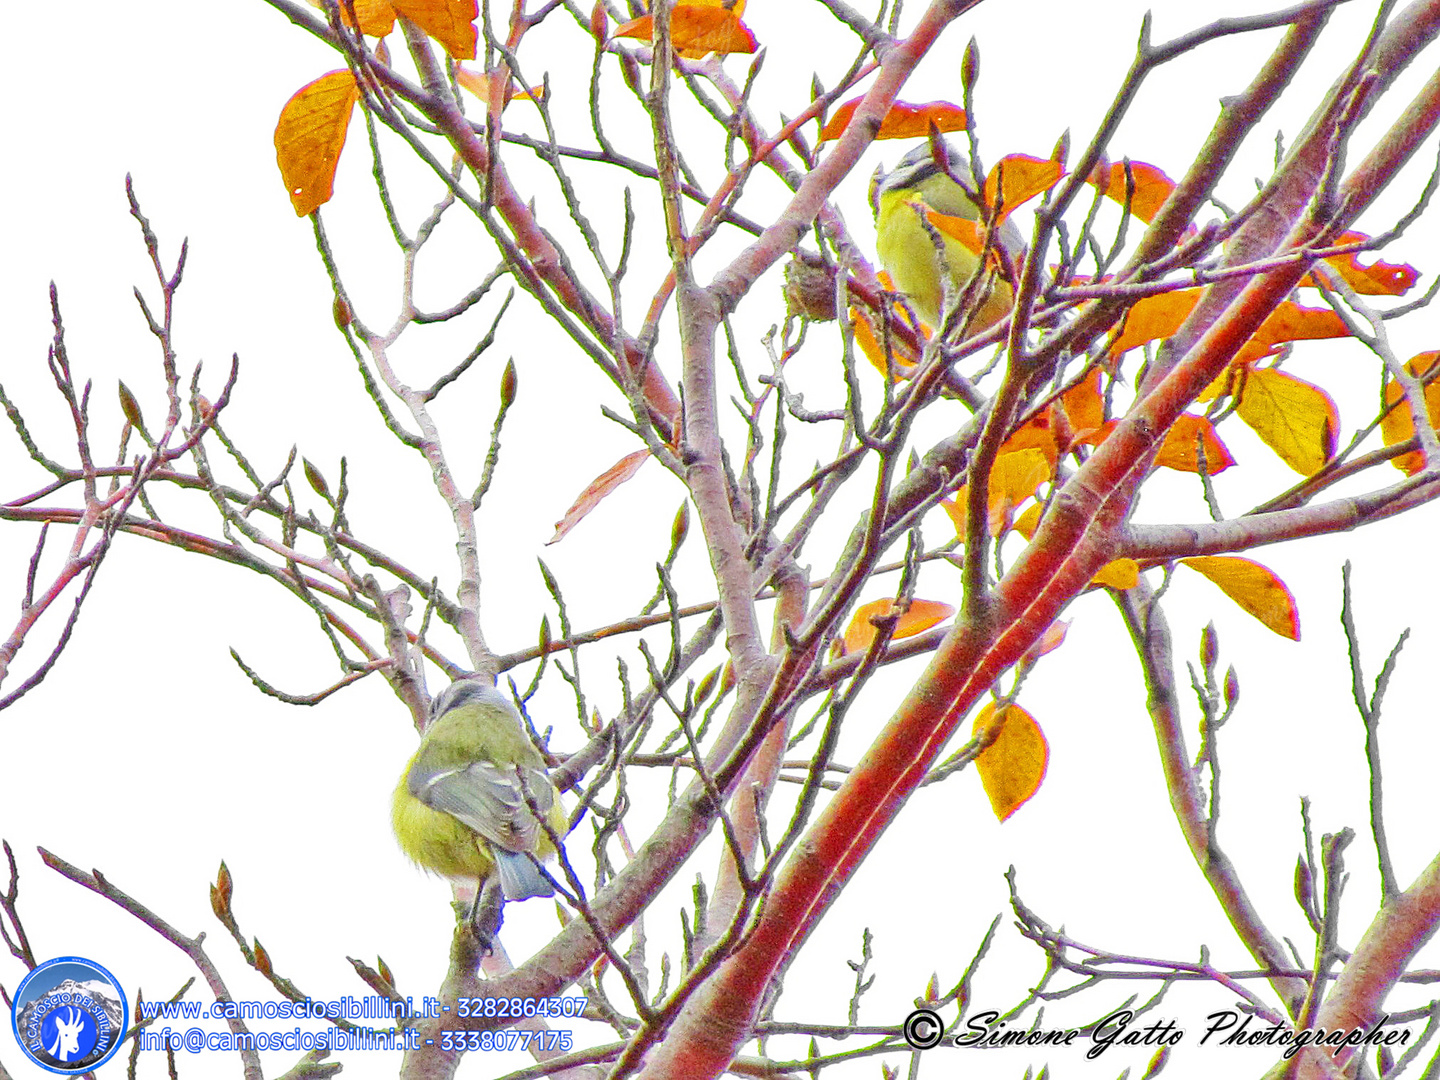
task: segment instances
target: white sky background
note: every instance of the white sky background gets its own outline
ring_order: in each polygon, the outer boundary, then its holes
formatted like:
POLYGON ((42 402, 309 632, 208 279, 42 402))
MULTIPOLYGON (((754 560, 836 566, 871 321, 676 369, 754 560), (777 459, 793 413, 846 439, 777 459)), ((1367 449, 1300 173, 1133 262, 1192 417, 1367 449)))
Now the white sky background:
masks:
MULTIPOLYGON (((245 965, 208 908, 207 887, 223 857, 235 875, 234 911, 283 973, 317 999, 367 993, 344 959, 385 957, 405 994, 435 991, 452 927, 446 885, 415 870, 396 849, 388 824, 389 792, 415 741, 406 715, 377 677, 308 710, 284 706, 256 692, 226 654, 232 646, 276 685, 306 693, 334 681, 335 661, 308 611, 240 570, 121 535, 104 567, 67 651, 45 684, 0 719, 0 830, 21 863, 21 911, 36 954, 90 956, 149 999, 169 997, 193 972, 183 956, 118 909, 45 869, 35 846, 101 872, 188 935, 203 931, 236 999, 275 1000, 276 992, 245 965)), ((158 356, 130 292, 158 293, 122 191, 128 170, 171 266, 181 237, 191 238, 175 331, 183 378, 203 358, 207 393, 215 397, 233 351, 243 367, 226 425, 265 476, 275 474, 293 442, 335 483, 342 454, 350 461, 355 530, 454 591, 453 539, 422 462, 385 435, 330 318, 331 295, 306 222, 294 217, 275 167, 271 130, 292 91, 336 64, 335 57, 264 4, 93 3, 11 11, 12 53, 0 76, 12 104, 1 184, 8 228, 0 250, 1 380, 52 457, 72 459, 67 420, 45 372, 48 281, 58 284, 76 378, 92 380, 97 454, 113 454, 117 378, 127 381, 150 419, 164 410, 158 356)), ((842 1024, 863 926, 874 930, 873 988, 861 1003, 861 1023, 899 1023, 933 971, 948 990, 1006 899, 1003 870, 1014 863, 1025 902, 1081 940, 1120 952, 1192 960, 1208 944, 1219 966, 1249 967, 1183 846, 1166 801, 1133 654, 1110 600, 1094 593, 1072 604, 1070 641, 1045 660, 1021 696, 1051 740, 1050 774, 1037 797, 1001 827, 970 774, 920 792, 809 942, 789 981, 780 1017, 842 1024)), ((1283 576, 1300 603, 1303 643, 1282 642, 1195 576, 1176 576, 1168 610, 1180 660, 1193 658, 1199 627, 1214 618, 1225 664, 1238 667, 1244 702, 1223 736, 1225 842, 1261 911, 1308 956, 1314 947, 1291 894, 1301 795, 1312 796, 1315 834, 1356 827, 1342 942, 1352 944, 1374 910, 1378 882, 1366 837, 1361 740, 1337 618, 1341 561, 1351 558, 1370 677, 1401 630, 1412 626, 1382 728, 1392 853, 1403 885, 1433 856, 1434 707, 1426 692, 1437 635, 1427 539, 1438 517, 1429 509, 1354 534, 1265 549, 1256 556, 1283 576)), ((599 627, 651 594, 681 486, 651 464, 559 545, 543 546, 575 494, 635 444, 597 411, 623 402, 519 297, 498 341, 440 413, 455 457, 481 462, 501 366, 513 354, 521 387, 483 524, 485 632, 499 652, 529 645, 549 604, 534 559, 542 556, 563 582, 577 628, 599 627)), ((959 100, 959 53, 972 33, 983 50, 977 110, 986 163, 1011 150, 1045 156, 1063 130, 1087 142, 1132 56, 1143 5, 985 4, 952 27, 903 97, 959 100)), ((1153 76, 1111 148, 1180 175, 1213 121, 1218 98, 1241 90, 1279 33, 1222 41, 1153 76)), ((378 212, 358 118, 325 219, 362 317, 384 327, 398 295, 398 260, 378 212)), ((746 21, 773 51, 755 95, 767 124, 804 107, 813 64, 830 83, 853 56, 782 45, 827 23, 818 5, 754 0, 746 21)), ((1259 127, 1221 192, 1239 206, 1269 168, 1276 128, 1292 137, 1369 27, 1373 4, 1342 8, 1295 86, 1259 127)), ((1357 344, 1304 346, 1288 368, 1332 390, 1348 434, 1372 413, 1376 363, 1357 344)), ((1195 1048, 1206 1013, 1232 1004, 1221 989, 1176 991, 1157 1012, 1190 1032, 1165 1076, 1205 1076, 1218 1066, 1263 1073, 1271 1056, 1195 1048)), ((1006 919, 973 988, 976 1008, 1007 1009, 1042 972, 1042 957, 1006 919)), ((1241 465, 1216 479, 1221 505, 1237 510, 1294 481, 1269 450, 1234 421, 1221 431, 1241 465)), ((460 334, 433 333, 404 358, 421 384, 448 367, 488 324, 504 284, 460 334)), ((853 716, 839 759, 854 762, 919 668, 874 684, 853 716)), ((462 225, 447 250, 457 270, 420 284, 435 308, 469 288, 493 259, 462 225)), ((713 875, 715 840, 651 910, 652 950, 678 948, 678 915, 696 870, 713 875)), ((859 242, 872 244, 864 186, 875 163, 894 163, 909 142, 874 147, 838 195, 859 242)), ((0 527, 0 612, 15 612, 35 529, 0 527)), ((504 940, 518 962, 555 932, 554 909, 538 901, 509 911, 504 940)), ((1161 42, 1222 14, 1252 14, 1260 5, 1157 3, 1153 37, 1161 42)), ((1094 1064, 1072 1050, 1048 1055, 1055 1077, 1108 1076, 1143 1066, 1151 1051, 1114 1049, 1094 1064)), ((551 679, 531 710, 562 751, 579 745, 573 700, 551 679)), ((1080 1024, 1155 986, 1136 983, 1056 1003, 1046 1027, 1080 1024)), ((536 41, 529 74, 550 70, 558 116, 581 103, 590 59, 542 61, 536 41)), ((1415 64, 1356 139, 1356 161, 1434 67, 1434 49, 1415 64)), ((1412 170, 1360 225, 1377 233, 1414 200, 1436 148, 1432 137, 1412 170)), ((1203 518, 1193 476, 1159 484, 1141 516, 1203 518)), ((8 429, 0 438, 0 496, 12 498, 42 482, 8 429)), ((1386 254, 1432 277, 1439 233, 1434 212, 1386 254)), ((590 701, 609 717, 619 704, 612 659, 584 659, 590 701)), ((1391 328, 1401 357, 1440 344, 1429 310, 1391 328)), ((631 319, 665 273, 654 245, 637 248, 631 319)), ((781 313, 775 276, 760 284, 746 350, 781 313)), ((1047 1057, 964 1058, 968 1076, 1015 1076, 1047 1057)), ((180 1058, 181 1076, 235 1076, 239 1060, 218 1054, 180 1058)), ((705 600, 703 550, 695 527, 678 578, 705 600)), ((350 1053, 344 1076, 390 1076, 398 1058, 350 1053)), ((523 1057, 473 1055, 461 1074, 484 1078, 523 1065, 523 1057)), ((940 566, 923 579, 921 595, 954 601, 959 575, 940 566)), ((641 225, 658 236, 656 189, 632 184, 641 225)), ((0 1060, 17 1080, 43 1075, 2 1035, 0 1060)), ((619 202, 596 181, 596 220, 613 240, 619 202)), ((813 341, 802 369, 818 384, 835 352, 813 341)), ((630 822, 637 843, 660 812, 660 786, 630 822)), ((157 494, 160 505, 209 525, 204 503, 157 494)), ((18 680, 51 646, 43 632, 22 652, 18 680)), ((932 1052, 921 1075, 948 1076, 961 1060, 932 1052)), ((650 133, 634 124, 616 137, 644 157, 650 133)), ((539 132, 527 104, 515 104, 506 125, 539 132)), ((410 186, 409 224, 438 193, 410 186)), ((3 956, 0 980, 12 993, 24 971, 3 956)), ((147 1054, 140 1076, 163 1076, 164 1060, 147 1054)), ((871 1060, 825 1075, 877 1075, 871 1060)), ((835 379, 806 403, 830 408, 835 379)), ((810 554, 817 577, 835 540, 810 554)), ((265 1060, 277 1076, 296 1054, 265 1060)))

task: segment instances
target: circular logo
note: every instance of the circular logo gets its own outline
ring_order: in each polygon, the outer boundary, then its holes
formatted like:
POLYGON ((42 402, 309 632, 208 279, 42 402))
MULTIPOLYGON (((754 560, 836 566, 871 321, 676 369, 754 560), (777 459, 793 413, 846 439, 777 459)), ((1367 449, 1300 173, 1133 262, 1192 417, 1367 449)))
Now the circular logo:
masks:
POLYGON ((924 1050, 932 1048, 939 1044, 943 1035, 944 1025, 940 1017, 936 1012, 926 1009, 917 1009, 907 1016, 902 1026, 902 1032, 907 1043, 915 1049, 924 1050))
POLYGON ((21 1049, 33 1062, 50 1071, 66 1075, 79 1074, 95 1069, 116 1053, 128 1027, 128 1007, 125 995, 112 975, 100 965, 83 957, 60 957, 41 963, 20 983, 13 998, 12 1027, 21 1049))

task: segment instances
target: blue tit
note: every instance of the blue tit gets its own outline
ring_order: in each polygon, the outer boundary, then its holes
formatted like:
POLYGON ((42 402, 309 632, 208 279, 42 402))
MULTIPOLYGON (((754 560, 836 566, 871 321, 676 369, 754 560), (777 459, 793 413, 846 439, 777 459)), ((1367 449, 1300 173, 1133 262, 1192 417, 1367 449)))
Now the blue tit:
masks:
MULTIPOLYGON (((908 152, 890 172, 877 171, 871 185, 871 201, 876 217, 878 255, 896 288, 905 294, 917 315, 932 326, 940 326, 944 293, 941 276, 941 259, 948 268, 952 295, 957 295, 977 269, 979 257, 962 243, 927 226, 922 217, 926 210, 981 223, 983 214, 968 192, 937 166, 928 141, 908 152)), ((979 333, 1005 317, 1013 306, 1013 292, 1010 283, 997 275, 969 324, 969 333, 979 333)), ((994 244, 1013 259, 1023 253, 1025 243, 1017 227, 1008 219, 999 229, 994 244)), ((946 144, 951 174, 968 183, 971 173, 968 156, 946 144)))
POLYGON ((519 713, 510 700, 493 687, 474 680, 456 680, 432 702, 430 721, 393 794, 392 826, 403 851, 421 867, 452 878, 472 878, 481 885, 495 873, 507 901, 554 894, 552 887, 535 863, 555 855, 555 847, 530 808, 532 803, 558 837, 564 835, 568 821, 539 751, 531 741, 519 713))

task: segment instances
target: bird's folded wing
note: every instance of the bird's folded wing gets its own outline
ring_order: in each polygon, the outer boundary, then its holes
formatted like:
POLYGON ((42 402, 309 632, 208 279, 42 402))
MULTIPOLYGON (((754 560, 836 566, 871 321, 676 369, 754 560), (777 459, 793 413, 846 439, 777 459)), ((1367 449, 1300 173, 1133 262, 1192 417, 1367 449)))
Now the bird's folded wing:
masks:
MULTIPOLYGON (((460 768, 425 769, 418 761, 408 775, 408 785, 412 794, 433 809, 451 815, 497 846, 515 852, 534 852, 539 838, 539 825, 526 802, 516 767, 479 762, 460 768)), ((543 816, 553 804, 553 788, 543 773, 536 769, 522 766, 520 770, 530 798, 543 816)))

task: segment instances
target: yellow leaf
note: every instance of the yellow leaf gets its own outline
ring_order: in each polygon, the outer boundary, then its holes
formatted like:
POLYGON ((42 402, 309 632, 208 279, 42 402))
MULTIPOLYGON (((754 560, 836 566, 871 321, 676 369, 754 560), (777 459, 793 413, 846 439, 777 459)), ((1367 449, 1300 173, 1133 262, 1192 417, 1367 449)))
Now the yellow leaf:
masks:
POLYGON ((991 536, 998 536, 1005 528, 1015 508, 1021 503, 1034 496, 1039 486, 1051 479, 1052 463, 1043 450, 1036 448, 1026 448, 998 455, 991 470, 988 507, 991 536))
POLYGON ((1304 475, 1314 474, 1334 455, 1339 424, 1338 412, 1332 399, 1320 388, 1275 368, 1246 369, 1237 380, 1237 415, 1292 468, 1304 475))
MULTIPOLYGON (((1385 389, 1386 406, 1393 406, 1380 421, 1383 442, 1388 446, 1407 441, 1416 435, 1412 410, 1398 381, 1391 379, 1385 389)), ((1431 426, 1440 425, 1440 380, 1434 380, 1424 387, 1424 399, 1431 426)), ((1410 476, 1424 468, 1423 451, 1414 450, 1392 459, 1392 464, 1410 476)), ((1422 377, 1428 373, 1440 354, 1432 351, 1418 354, 1406 363, 1406 368, 1413 376, 1422 377)))
POLYGON ((1207 577, 1240 607, 1278 635, 1298 642, 1300 635, 1298 611, 1292 594, 1275 573, 1263 565, 1248 559, 1234 556, 1198 556, 1179 560, 1185 565, 1207 577))
POLYGON ((336 168, 344 145, 351 115, 359 94, 353 75, 346 69, 328 73, 301 88, 283 107, 274 135, 278 165, 297 216, 306 216, 331 199, 336 168))
POLYGON ((1027 540, 1031 540, 1039 524, 1043 508, 1040 503, 1035 503, 1026 509, 1014 522, 1013 528, 1027 540))
MULTIPOLYGON (((889 616, 895 609, 894 598, 886 598, 861 605, 855 612, 846 630, 841 644, 843 655, 867 650, 876 637, 878 631, 871 619, 889 616)), ((908 609, 898 617, 890 640, 895 640, 919 634, 954 614, 954 608, 941 602, 915 599, 910 601, 908 609)))
POLYGON ((974 720, 973 730, 976 735, 998 726, 999 733, 994 742, 975 757, 975 764, 991 806, 998 819, 1003 822, 1035 794, 1044 778, 1048 762, 1048 745, 1038 724, 1026 710, 1012 703, 999 711, 991 701, 984 706, 974 720))
POLYGON ((1134 587, 1139 581, 1139 567, 1135 560, 1128 558, 1121 558, 1107 564, 1092 578, 1092 584, 1105 586, 1122 591, 1134 587))
POLYGON ((477 0, 390 0, 396 10, 416 24, 428 35, 442 44, 455 60, 474 60, 476 56, 477 32, 474 24, 478 14, 477 0))

